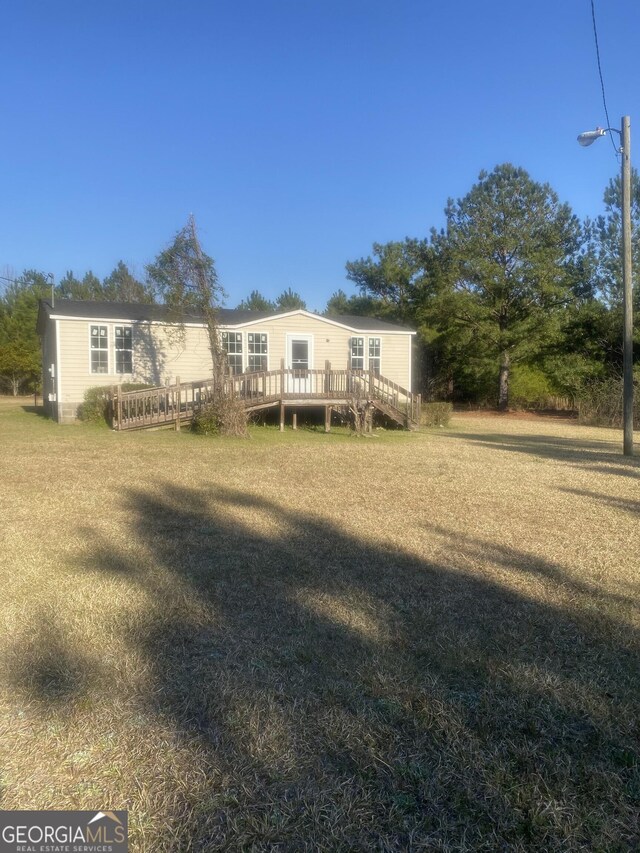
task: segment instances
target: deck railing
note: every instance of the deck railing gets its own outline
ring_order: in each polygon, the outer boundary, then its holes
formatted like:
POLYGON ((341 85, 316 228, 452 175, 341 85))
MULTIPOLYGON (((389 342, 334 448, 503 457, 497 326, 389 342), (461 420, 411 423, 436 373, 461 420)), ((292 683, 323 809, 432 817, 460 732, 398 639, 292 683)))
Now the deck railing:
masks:
MULTIPOLYGON (((224 394, 242 401, 248 411, 273 405, 279 402, 291 404, 296 401, 318 401, 318 405, 347 405, 356 402, 371 402, 390 414, 406 417, 407 425, 419 423, 421 397, 373 371, 357 370, 333 370, 328 366, 323 370, 295 370, 282 367, 278 370, 256 372, 227 376, 224 380, 224 394)), ((112 425, 117 430, 151 427, 171 423, 179 424, 181 420, 189 419, 201 406, 212 400, 214 393, 214 383, 212 379, 183 383, 178 378, 175 384, 126 392, 121 391, 116 387, 112 389, 112 425)))

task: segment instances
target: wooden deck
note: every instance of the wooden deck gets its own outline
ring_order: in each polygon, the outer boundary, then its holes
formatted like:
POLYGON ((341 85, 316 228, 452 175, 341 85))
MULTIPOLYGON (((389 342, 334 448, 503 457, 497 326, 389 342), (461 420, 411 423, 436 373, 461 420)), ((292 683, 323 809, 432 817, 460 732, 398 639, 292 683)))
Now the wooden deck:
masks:
MULTIPOLYGON (((294 371, 283 367, 279 370, 258 372, 229 376, 225 380, 225 393, 242 402, 247 412, 280 406, 282 428, 284 424, 284 415, 286 407, 323 406, 326 412, 325 423, 328 429, 331 407, 368 407, 377 409, 407 429, 415 429, 419 426, 421 397, 372 371, 333 370, 328 366, 323 370, 294 371)), ((179 429, 182 422, 189 421, 197 410, 211 400, 214 392, 212 379, 183 383, 178 380, 172 385, 122 393, 116 386, 110 390, 112 425, 115 430, 141 429, 173 425, 179 429)))

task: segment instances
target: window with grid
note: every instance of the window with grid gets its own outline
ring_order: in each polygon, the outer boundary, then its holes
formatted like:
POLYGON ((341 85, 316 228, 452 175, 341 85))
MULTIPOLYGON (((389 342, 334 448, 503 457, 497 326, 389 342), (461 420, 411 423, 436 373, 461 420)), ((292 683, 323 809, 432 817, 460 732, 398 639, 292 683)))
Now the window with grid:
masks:
POLYGON ((359 338, 355 337, 351 339, 351 354, 350 361, 351 369, 355 369, 360 370, 364 369, 364 338, 359 338))
POLYGON ((91 373, 96 374, 108 374, 108 331, 107 326, 92 325, 90 328, 90 355, 91 373))
POLYGON ((267 335, 263 333, 248 333, 248 370, 252 372, 268 370, 268 344, 267 335))
POLYGON ((121 374, 128 374, 132 373, 132 326, 115 326, 115 357, 116 373, 121 374))
POLYGON ((222 332, 222 342, 223 348, 227 356, 227 360, 231 374, 240 374, 243 372, 242 353, 242 333, 222 332))
POLYGON ((373 371, 375 375, 380 375, 381 361, 381 355, 380 338, 369 338, 368 343, 369 352, 368 353, 369 369, 373 371))

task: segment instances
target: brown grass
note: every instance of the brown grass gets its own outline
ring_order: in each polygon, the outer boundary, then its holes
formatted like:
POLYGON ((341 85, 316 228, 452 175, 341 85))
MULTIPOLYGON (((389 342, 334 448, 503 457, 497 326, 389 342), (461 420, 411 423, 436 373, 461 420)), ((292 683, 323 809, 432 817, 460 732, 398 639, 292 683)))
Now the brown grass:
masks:
POLYGON ((2 633, 0 722, 1 804, 4 808, 129 808, 133 851, 242 850, 625 850, 639 847, 638 697, 640 512, 640 460, 621 457, 619 434, 560 422, 453 416, 452 428, 414 434, 391 432, 365 443, 344 435, 254 428, 250 442, 162 432, 121 435, 89 426, 60 427, 5 400, 0 405, 2 448, 2 633))

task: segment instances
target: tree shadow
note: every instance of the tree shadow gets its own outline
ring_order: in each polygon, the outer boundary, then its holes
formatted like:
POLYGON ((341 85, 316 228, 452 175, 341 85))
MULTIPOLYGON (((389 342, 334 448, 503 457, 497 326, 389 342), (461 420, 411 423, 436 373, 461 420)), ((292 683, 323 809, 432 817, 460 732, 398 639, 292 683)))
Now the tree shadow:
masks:
POLYGON ((527 454, 546 459, 552 459, 586 467, 588 463, 608 463, 606 468, 595 466, 591 470, 604 471, 622 476, 637 476, 640 471, 640 458, 621 458, 621 451, 617 454, 610 440, 589 441, 544 435, 538 436, 521 436, 492 433, 456 433, 445 436, 456 440, 467 441, 502 451, 527 454))
MULTIPOLYGON (((614 595, 597 619, 584 616, 583 606, 593 595, 593 587, 568 580, 560 566, 519 551, 466 539, 457 544, 458 562, 450 567, 365 541, 317 517, 232 488, 188 489, 166 483, 158 490, 130 489, 124 498, 137 556, 86 530, 87 549, 77 568, 123 579, 150 597, 145 617, 120 627, 125 639, 147 662, 152 680, 142 700, 146 712, 170 723, 178 738, 199 742, 203 773, 225 773, 225 789, 211 785, 198 803, 183 793, 177 849, 379 850, 614 849, 640 842, 635 806, 638 778, 632 752, 639 746, 635 710, 638 631, 626 626, 624 649, 619 642, 621 628, 612 613, 636 608, 635 599, 614 595), (471 561, 489 560, 525 577, 538 573, 551 585, 572 584, 573 604, 561 606, 528 597, 468 569, 471 561)), ((29 688, 50 696, 47 680, 31 679, 29 688)))
POLYGON ((631 499, 594 492, 587 490, 565 487, 559 490, 561 491, 581 497, 585 497, 599 502, 613 508, 623 510, 633 514, 640 514, 640 500, 631 499))
MULTIPOLYGON (((580 604, 600 599, 603 604, 615 610, 622 606, 628 612, 640 611, 640 599, 634 594, 625 595, 618 592, 604 592, 597 584, 584 582, 568 575, 562 567, 550 560, 496 542, 462 534, 458 530, 455 534, 456 548, 462 548, 466 558, 478 564, 486 563, 502 567, 523 576, 537 577, 548 581, 551 585, 569 592, 576 601, 575 618, 580 618, 580 604)), ((425 523, 424 527, 440 536, 451 537, 451 532, 441 526, 425 523)), ((584 491, 564 487, 561 491, 589 497, 605 497, 584 491)), ((626 503, 636 504, 631 501, 626 503)))
POLYGON ((32 616, 32 623, 27 631, 15 639, 4 660, 7 684, 22 694, 25 699, 38 701, 44 711, 61 713, 67 710, 72 701, 86 694, 94 681, 95 667, 81 651, 69 643, 67 632, 54 615, 47 611, 37 610, 32 616))
POLYGON ((635 460, 629 459, 626 466, 622 465, 606 465, 602 464, 593 466, 589 465, 581 465, 582 469, 602 474, 611 474, 615 476, 620 476, 635 479, 640 479, 640 458, 635 460))
POLYGON ((136 327, 134 342, 134 369, 137 380, 156 386, 160 386, 165 383, 166 352, 164 348, 159 342, 153 326, 141 324, 136 327))

